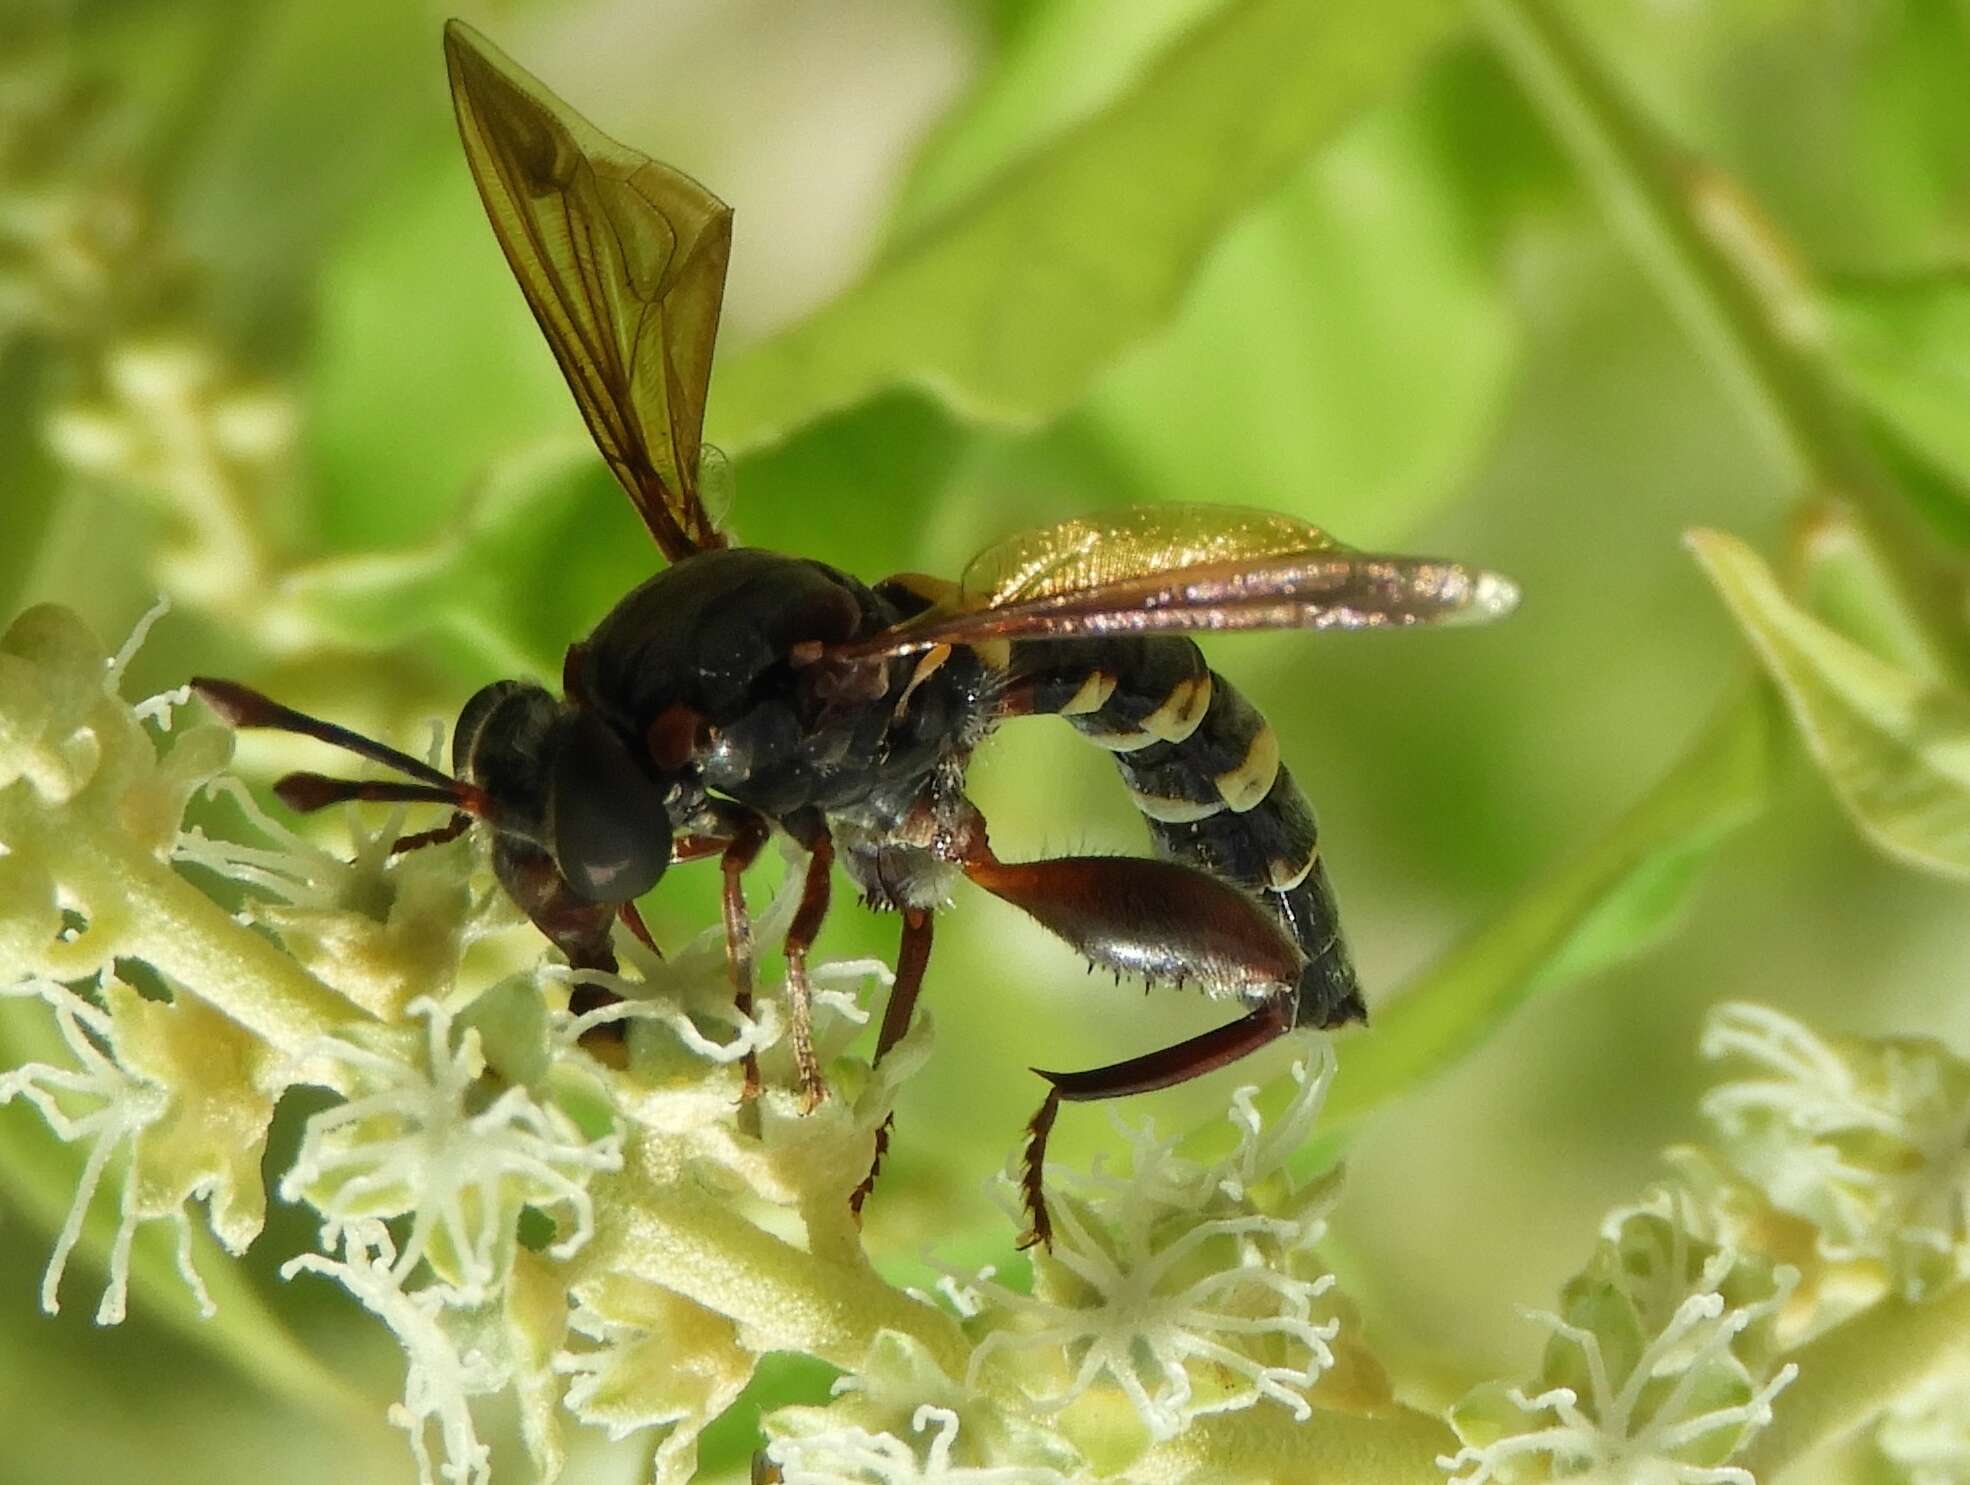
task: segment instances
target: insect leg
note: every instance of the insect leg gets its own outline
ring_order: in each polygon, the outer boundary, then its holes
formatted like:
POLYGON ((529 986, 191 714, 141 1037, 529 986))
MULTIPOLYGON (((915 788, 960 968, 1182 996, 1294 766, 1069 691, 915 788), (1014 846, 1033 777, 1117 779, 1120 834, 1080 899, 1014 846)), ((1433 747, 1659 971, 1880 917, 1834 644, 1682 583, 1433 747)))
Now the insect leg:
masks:
POLYGON ((1223 676, 1209 669, 1195 643, 1181 636, 1109 636, 1096 640, 1016 645, 1000 705, 1001 714, 1055 713, 1110 753, 1162 856, 1190 864, 1232 883, 1263 903, 1305 955, 1297 990, 1300 1023, 1334 1026, 1367 1016, 1320 848, 1314 811, 1281 758, 1278 740, 1258 710, 1223 676))
POLYGON ((1165 983, 1198 982, 1214 990, 1258 999, 1294 989, 1305 959, 1279 922, 1245 891, 1202 869, 1177 862, 1126 857, 1069 857, 1009 864, 983 854, 963 865, 966 876, 992 894, 1020 908, 1100 967, 1165 983))
MULTIPOLYGON (((878 1036, 874 1060, 877 1064, 907 1031, 921 987, 932 948, 934 915, 928 908, 904 908, 904 925, 898 954, 896 975, 878 1036)), ((876 1130, 871 1166, 867 1175, 850 1197, 850 1210, 858 1216, 872 1189, 890 1141, 894 1120, 893 1111, 876 1130)))
POLYGON ((392 857, 454 840, 466 832, 474 822, 471 816, 463 812, 455 812, 444 825, 433 829, 400 837, 393 842, 389 853, 392 857))
POLYGON ((829 906, 834 850, 831 836, 817 814, 802 812, 783 822, 791 835, 810 852, 801 897, 785 941, 790 1027, 806 1112, 811 1112, 826 1098, 826 1085, 812 1043, 811 987, 807 972, 807 954, 820 929, 829 906))
POLYGON ((933 940, 933 912, 926 908, 906 908, 903 912, 904 923, 898 955, 896 975, 879 1033, 874 1059, 878 1063, 901 1039, 909 1026, 927 967, 933 940))
POLYGON ((663 956, 634 902, 630 901, 619 905, 616 911, 618 921, 622 923, 652 955, 661 960, 663 956))
MULTIPOLYGON (((750 1020, 754 1007, 753 950, 751 928, 742 887, 742 873, 755 860, 770 834, 765 819, 735 806, 730 809, 731 839, 720 854, 723 879, 722 906, 728 973, 733 983, 735 1008, 750 1020)), ((742 1103, 756 1099, 761 1088, 756 1054, 748 1050, 743 1059, 744 1079, 741 1094, 742 1103)))
POLYGON ((1051 1245, 1051 1227, 1043 1196, 1044 1151, 1061 1101, 1092 1101, 1169 1088, 1221 1068, 1272 1042, 1294 1026, 1292 996, 1283 993, 1269 999, 1241 1019, 1173 1045, 1097 1069, 1066 1073, 1033 1069, 1052 1086, 1029 1127, 1022 1188, 1031 1226, 1019 1246, 1051 1245))

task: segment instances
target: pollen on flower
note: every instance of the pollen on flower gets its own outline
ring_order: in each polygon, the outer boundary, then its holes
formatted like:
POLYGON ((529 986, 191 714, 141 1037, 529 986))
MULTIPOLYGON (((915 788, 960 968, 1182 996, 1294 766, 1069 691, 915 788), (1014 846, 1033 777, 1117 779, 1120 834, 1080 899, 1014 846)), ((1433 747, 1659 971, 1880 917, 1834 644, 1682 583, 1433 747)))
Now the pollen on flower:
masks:
POLYGON ((1822 1251, 1833 1260, 1876 1260, 1905 1298, 1919 1298, 1970 1273, 1970 1064, 1928 1039, 1853 1040, 1827 1037, 1769 1007, 1741 1003, 1719 1006, 1711 1015, 1701 1043, 1705 1056, 1745 1060, 1763 1074, 1718 1085, 1701 1102, 1733 1163, 1768 1193, 1774 1204, 1819 1226, 1822 1251))
POLYGON ((392 1331, 409 1358, 403 1400, 389 1409, 390 1422, 406 1431, 417 1465, 420 1485, 434 1485, 440 1477, 451 1485, 490 1485, 490 1448, 478 1438, 468 1399, 500 1390, 508 1379, 508 1368, 484 1350, 462 1345, 445 1321, 466 1308, 467 1300, 450 1286, 435 1284, 408 1291, 401 1283, 401 1264, 388 1231, 379 1221, 350 1223, 341 1231, 342 1260, 319 1254, 303 1254, 282 1266, 284 1279, 306 1272, 330 1278, 341 1284, 392 1331), (427 1434, 434 1424, 438 1431, 442 1462, 435 1471, 427 1434))
POLYGON ((510 1262, 520 1210, 526 1206, 560 1211, 565 1232, 548 1250, 552 1257, 568 1258, 586 1243, 594 1230, 594 1206, 586 1188, 593 1174, 621 1168, 620 1135, 587 1140, 565 1114, 516 1086, 489 1096, 480 1079, 486 1068, 476 1028, 453 1037, 451 1013, 428 999, 410 1007, 425 1017, 424 1056, 409 1058, 337 1038, 318 1046, 317 1055, 339 1066, 351 1091, 348 1101, 311 1117, 281 1191, 288 1199, 305 1198, 324 1214, 328 1241, 354 1221, 410 1215, 408 1235, 394 1262, 394 1279, 400 1284, 428 1257, 474 1302, 496 1284, 510 1262))
MULTIPOLYGON (((1056 1389, 1041 1380, 1035 1404, 1057 1412, 1099 1384, 1119 1388, 1152 1438, 1170 1438, 1194 1415, 1275 1401, 1303 1419, 1311 1413, 1306 1394, 1333 1363, 1338 1322, 1316 1304, 1335 1282, 1312 1258, 1333 1193, 1332 1183, 1294 1192, 1263 1210, 1254 1201, 1255 1188, 1283 1172, 1286 1159, 1311 1125, 1333 1067, 1324 1043, 1313 1064, 1296 1068, 1299 1093, 1271 1128, 1257 1117, 1251 1090, 1240 1090, 1231 1116, 1240 1129, 1240 1145, 1226 1160, 1208 1165, 1185 1160, 1150 1128, 1123 1129, 1133 1148, 1128 1174, 1049 1172, 1055 1240, 1051 1253, 1036 1253, 1032 1295, 1019 1294, 982 1273, 970 1279, 965 1297, 984 1306, 991 1328, 973 1353, 970 1376, 975 1383, 994 1354, 1017 1352, 1054 1356, 1056 1389)), ((1021 1361, 1021 1386, 1048 1372, 1021 1361)))
POLYGON ((1511 1485, 1563 1476, 1682 1485, 1755 1485, 1749 1472, 1728 1462, 1771 1419, 1773 1400, 1797 1374, 1793 1364, 1774 1367, 1770 1335, 1797 1276, 1739 1253, 1699 1243, 1661 1216, 1636 1211, 1602 1242, 1588 1268, 1566 1287, 1560 1314, 1530 1313, 1553 1333, 1536 1391, 1493 1383, 1477 1388, 1450 1412, 1464 1448, 1439 1462, 1456 1485, 1511 1485))

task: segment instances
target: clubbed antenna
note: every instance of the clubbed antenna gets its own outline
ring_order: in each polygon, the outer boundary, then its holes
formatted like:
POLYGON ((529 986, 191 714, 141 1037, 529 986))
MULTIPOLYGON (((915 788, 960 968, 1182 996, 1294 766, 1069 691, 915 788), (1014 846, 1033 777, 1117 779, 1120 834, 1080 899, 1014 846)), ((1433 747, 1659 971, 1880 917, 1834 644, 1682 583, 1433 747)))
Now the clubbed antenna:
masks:
MULTIPOLYGON (((486 815, 487 802, 481 790, 455 780, 411 756, 338 725, 298 712, 241 683, 197 676, 190 683, 192 690, 216 713, 236 728, 257 728, 285 731, 321 740, 403 773, 418 783, 345 780, 305 771, 290 773, 274 783, 274 793, 293 810, 304 813, 351 801, 430 803, 449 804, 466 817, 486 815)), ((407 836, 414 846, 434 842, 407 836)))

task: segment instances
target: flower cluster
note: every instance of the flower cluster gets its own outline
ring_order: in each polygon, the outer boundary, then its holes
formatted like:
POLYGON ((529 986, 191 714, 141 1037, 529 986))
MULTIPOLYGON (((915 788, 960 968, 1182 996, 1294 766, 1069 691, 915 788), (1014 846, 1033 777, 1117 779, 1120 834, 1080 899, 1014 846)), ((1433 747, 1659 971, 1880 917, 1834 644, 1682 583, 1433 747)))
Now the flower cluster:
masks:
POLYGON ((1257 1115, 1252 1087, 1235 1094, 1231 1116, 1240 1133, 1236 1150, 1220 1163, 1202 1164, 1184 1158, 1149 1125, 1118 1124, 1133 1150, 1126 1171, 1060 1172, 1050 1185, 1056 1241, 1035 1256, 1032 1294, 1018 1293, 984 1272, 961 1290, 981 1337, 971 1363, 973 1377, 998 1361, 1012 1367, 1043 1413, 1058 1413, 1099 1386, 1120 1391, 1152 1440, 1172 1437, 1194 1416, 1270 1400, 1304 1419, 1312 1408, 1307 1395, 1333 1361, 1338 1321, 1322 1304, 1334 1281, 1313 1255, 1338 1185, 1333 1179, 1301 1187, 1291 1181, 1286 1164, 1313 1125, 1333 1072, 1333 1055, 1323 1040, 1311 1061, 1293 1069, 1299 1094, 1270 1129, 1257 1115))
POLYGON ((827 1407, 785 1407, 767 1419, 768 1457, 780 1468, 785 1485, 1067 1485, 1095 1478, 1081 1455, 1054 1430, 983 1398, 946 1376, 924 1347, 893 1331, 879 1335, 859 1373, 837 1384, 835 1399, 827 1407))
MULTIPOLYGON (((1125 1159, 1045 1173, 1056 1243, 1032 1255, 1030 1287, 1008 1272, 947 1270, 939 1300, 891 1285, 870 1264, 850 1207, 904 1083, 926 1059, 933 1028, 922 1014, 878 1067, 865 1062, 869 994, 890 977, 869 960, 814 965, 815 1042, 834 1096, 806 1112, 770 973, 753 1016, 734 1009, 722 933, 708 930, 664 960, 624 936, 620 975, 575 971, 544 950, 491 883, 481 840, 395 853, 400 811, 334 854, 283 829, 223 775, 230 735, 192 720, 182 694, 127 705, 115 693, 129 649, 111 661, 69 614, 28 613, 0 639, 0 1023, 24 1059, 0 1075, 0 1101, 29 1104, 77 1154, 74 1198, 54 1240, 42 1297, 52 1310, 73 1255, 98 1257, 109 1274, 98 1318, 124 1316, 144 1223, 175 1232, 179 1273, 209 1310, 195 1256, 202 1227, 235 1254, 261 1235, 268 1131, 291 1088, 318 1088, 276 1190, 316 1214, 321 1250, 292 1256, 283 1272, 334 1279, 398 1338, 408 1363, 394 1408, 422 1481, 486 1485, 495 1459, 474 1418, 478 1399, 511 1393, 540 1480, 561 1474, 567 1420, 650 1441, 657 1485, 692 1479, 704 1430, 739 1404, 768 1352, 806 1353, 842 1373, 832 1401, 768 1415, 766 1460, 791 1485, 1077 1485, 1097 1478, 1226 1479, 1243 1456, 1297 1459, 1299 1429, 1382 1427, 1463 1485, 1576 1477, 1747 1484, 1744 1458, 1810 1349, 1893 1287, 1904 1304, 1962 1292, 1970 1068, 1933 1043, 1836 1041, 1756 1006, 1720 1008, 1703 1044, 1752 1068, 1705 1099, 1722 1148, 1672 1150, 1673 1180, 1610 1218, 1598 1249, 1543 1322, 1552 1338, 1529 1386, 1482 1385, 1441 1421, 1398 1405, 1318 1254, 1339 1171, 1309 1179, 1303 1163, 1335 1066, 1316 1036, 1273 1117, 1248 1087, 1231 1098, 1228 1154, 1208 1160, 1148 1125, 1117 1121, 1125 1159), (250 841, 184 827, 184 810, 202 788, 231 804, 250 841), (105 1190, 115 1191, 114 1229, 94 1250, 84 1215, 105 1190), (577 1018, 566 1008, 576 980, 602 984, 617 1000, 577 1018), (221 910, 193 882, 223 877, 238 905, 221 910), (764 1091, 741 1098, 746 1058, 758 1061, 764 1091), (623 1023, 611 1056, 591 1055, 608 1022, 623 1023)), ((1962 1459, 1960 1379, 1941 1370, 1889 1404, 1873 1441, 1884 1466, 1917 1485, 1940 1485, 1962 1459)), ((792 921, 803 873, 799 859, 754 920, 765 947, 792 921)))
MULTIPOLYGON (((869 1271, 846 1199, 864 1177, 899 1087, 929 1051, 930 1020, 921 1016, 878 1069, 850 1055, 887 968, 866 960, 813 965, 816 1043, 837 1092, 819 1111, 803 1114, 772 984, 751 1019, 734 1011, 722 935, 708 931, 665 962, 626 940, 623 975, 602 977, 621 1003, 577 1019, 564 1009, 574 976, 524 928, 483 961, 497 967, 530 945, 538 964, 490 979, 467 963, 474 944, 518 921, 489 879, 481 843, 468 838, 398 856, 403 811, 353 830, 353 853, 335 855, 271 820, 222 768, 231 742, 224 728, 183 724, 183 694, 127 705, 115 693, 128 652, 113 660, 63 611, 35 610, 0 640, 0 883, 8 892, 0 981, 11 1007, 40 1006, 41 1020, 9 1012, 10 1037, 49 1052, 0 1075, 0 1100, 30 1103, 85 1159, 44 1283, 50 1309, 99 1190, 119 1192, 101 1320, 123 1317, 135 1230, 148 1219, 176 1225, 184 1277, 210 1308, 191 1262, 194 1204, 225 1247, 237 1253, 259 1236, 267 1198, 259 1173, 276 1107, 299 1084, 328 1090, 332 1101, 308 1115, 277 1190, 318 1214, 323 1251, 293 1258, 285 1272, 332 1277, 394 1332, 409 1358, 403 1403, 391 1415, 409 1433, 421 1478, 470 1484, 490 1475, 471 1400, 510 1388, 543 1478, 559 1470, 564 1415, 619 1432, 654 1430, 660 1479, 690 1478, 700 1432, 731 1405, 768 1349, 806 1349, 853 1368, 865 1359, 883 1318, 947 1323, 869 1271), (840 1335, 782 1334, 790 1308, 781 1289, 828 1261, 858 1290, 855 1325, 840 1335), (203 787, 245 823, 247 840, 182 824, 187 805, 203 787), (718 1257, 755 1243, 754 1270, 720 1275, 688 1250, 694 1223, 718 1257), (587 1038, 607 1019, 627 1022, 624 1065, 590 1057, 587 1038), (227 912, 199 893, 185 874, 225 878, 239 905, 227 912), (739 1062, 757 1056, 767 1091, 742 1107, 739 1062), (118 978, 133 964, 147 972, 143 994, 118 978)), ((762 944, 782 936, 798 901, 799 869, 756 918, 762 944)))
POLYGON ((1797 1277, 1748 1254, 1704 1245, 1666 1217, 1635 1211, 1611 1226, 1586 1269, 1565 1288, 1559 1313, 1534 1316, 1553 1332, 1534 1390, 1492 1383, 1476 1390, 1453 1409, 1452 1421, 1466 1447, 1443 1462, 1457 1485, 1531 1481, 1559 1477, 1752 1484, 1749 1474, 1726 1463, 1753 1432, 1770 1422, 1773 1400, 1796 1375, 1796 1366, 1775 1361, 1774 1321, 1797 1277))
POLYGON ((1715 1087, 1701 1105, 1730 1160, 1780 1208, 1813 1224, 1827 1259, 1874 1263, 1898 1293, 1915 1300, 1970 1276, 1970 1064, 1930 1039, 1863 1040, 1826 1037, 1779 1012, 1756 1004, 1730 1004, 1716 1010, 1702 1038, 1704 1054, 1747 1064, 1755 1075, 1715 1087))

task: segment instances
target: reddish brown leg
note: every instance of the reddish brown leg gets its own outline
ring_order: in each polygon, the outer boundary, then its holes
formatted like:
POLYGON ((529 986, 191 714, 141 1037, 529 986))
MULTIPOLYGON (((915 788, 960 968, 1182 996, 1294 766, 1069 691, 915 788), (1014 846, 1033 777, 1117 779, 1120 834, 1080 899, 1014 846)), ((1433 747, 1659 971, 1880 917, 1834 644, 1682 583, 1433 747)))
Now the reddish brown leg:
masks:
POLYGON ((618 920, 660 961, 663 956, 634 903, 634 901, 622 903, 617 910, 618 920))
POLYGON ((1216 1070, 1267 1045, 1293 1027, 1292 1001, 1284 995, 1271 998, 1241 1019, 1173 1045, 1096 1069, 1063 1074, 1034 1068, 1052 1087, 1029 1127, 1022 1188, 1031 1226, 1019 1246, 1051 1245, 1051 1226, 1043 1198, 1043 1168, 1046 1145, 1060 1101, 1094 1101, 1169 1088, 1216 1070))
MULTIPOLYGON (((757 857, 770 832, 765 822, 756 815, 735 813, 735 830, 720 859, 723 876, 722 905, 728 972, 734 987, 734 1003, 740 1014, 750 1019, 754 1009, 753 948, 750 921, 742 888, 742 873, 757 857)), ((746 1103, 757 1098, 761 1087, 756 1054, 750 1051, 744 1055, 741 1100, 746 1103)))
POLYGON ((676 837, 673 842, 671 860, 673 864, 705 858, 721 854, 730 842, 727 836, 693 834, 676 837))
POLYGON ((1291 991, 1297 984, 1305 957, 1277 920, 1246 892, 1197 868, 1171 861, 1126 857, 1072 857, 1004 864, 982 851, 963 865, 969 879, 1023 910, 1101 968, 1169 983, 1192 979, 1252 998, 1291 991))
POLYGON ((1028 1139, 1023 1162, 1021 1180, 1022 1199, 1029 1218, 1028 1230, 1018 1239, 1016 1246, 1022 1250, 1037 1244, 1051 1250, 1052 1232, 1043 1192, 1043 1170, 1046 1146, 1057 1115, 1062 1094, 1055 1088, 1050 1090, 1028 1125, 1028 1139))
POLYGON ((823 923, 829 905, 834 847, 824 824, 817 818, 787 821, 789 831, 810 853, 800 900, 785 941, 790 1028, 803 1096, 803 1112, 811 1112, 826 1098, 826 1085, 812 1042, 811 986, 807 974, 807 955, 823 923))
MULTIPOLYGON (((933 940, 933 914, 929 909, 906 908, 895 979, 878 1036, 874 1062, 878 1064, 907 1031, 926 971, 933 940)), ((866 1177, 850 1196, 850 1208, 858 1217, 872 1189, 889 1144, 893 1121, 893 1112, 876 1131, 871 1167, 866 1177)))
POLYGON ((389 854, 395 856, 427 847, 446 843, 457 838, 468 830, 474 822, 471 816, 462 812, 455 812, 443 826, 398 838, 392 845, 389 854))

